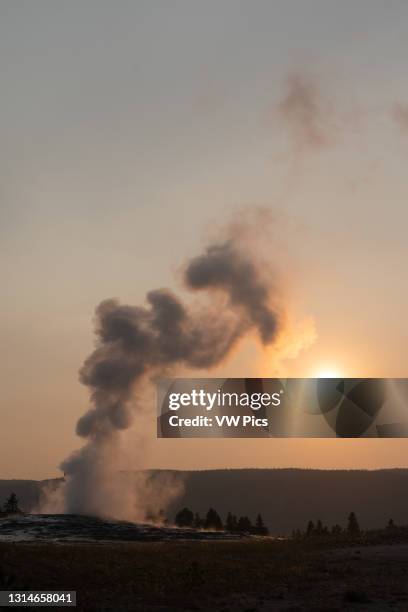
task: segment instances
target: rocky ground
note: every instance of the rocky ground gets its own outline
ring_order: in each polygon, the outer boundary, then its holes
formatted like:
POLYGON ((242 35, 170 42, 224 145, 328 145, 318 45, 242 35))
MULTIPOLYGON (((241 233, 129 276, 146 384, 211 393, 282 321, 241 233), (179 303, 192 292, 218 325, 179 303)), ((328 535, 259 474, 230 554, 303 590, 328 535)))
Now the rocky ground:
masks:
POLYGON ((178 540, 219 540, 238 539, 242 536, 210 531, 199 531, 191 529, 181 529, 173 527, 164 527, 133 523, 124 521, 116 521, 87 516, 63 514, 22 514, 5 517, 0 517, 0 541, 19 542, 29 541, 58 542, 103 542, 163 541, 178 540))

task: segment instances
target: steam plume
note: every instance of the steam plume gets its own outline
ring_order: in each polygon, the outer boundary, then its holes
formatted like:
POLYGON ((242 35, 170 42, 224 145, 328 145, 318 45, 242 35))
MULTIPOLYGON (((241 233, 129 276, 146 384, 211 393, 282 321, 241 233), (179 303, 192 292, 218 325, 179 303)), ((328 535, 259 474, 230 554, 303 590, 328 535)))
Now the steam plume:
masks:
POLYGON ((251 260, 245 260, 235 251, 232 243, 228 242, 223 244, 210 246, 203 255, 192 260, 186 272, 186 280, 191 289, 209 289, 220 288, 226 291, 232 307, 241 307, 247 318, 246 325, 252 325, 257 328, 264 343, 270 342, 275 335, 277 322, 276 314, 270 310, 269 302, 269 289, 260 279, 256 268, 251 260))
POLYGON ((326 148, 332 144, 335 136, 334 132, 335 122, 333 121, 334 109, 323 95, 315 81, 301 74, 295 74, 288 79, 286 92, 278 107, 279 115, 286 125, 295 148, 314 150, 326 148))
MULTIPOLYGON (((80 369, 80 381, 90 389, 91 408, 78 420, 76 431, 87 443, 61 465, 66 475, 65 496, 65 511, 89 514, 124 515, 119 510, 123 505, 123 492, 120 488, 115 461, 118 456, 120 433, 131 425, 135 409, 143 409, 138 403, 138 393, 153 376, 176 366, 192 368, 209 368, 218 364, 227 356, 240 338, 251 330, 257 332, 262 343, 272 343, 277 333, 278 319, 276 309, 271 306, 274 292, 270 283, 263 278, 259 267, 248 253, 243 253, 232 238, 208 247, 203 254, 188 261, 184 273, 185 288, 209 292, 210 299, 205 308, 185 305, 171 290, 160 289, 148 292, 145 306, 122 305, 115 299, 104 300, 96 309, 96 348, 80 369)), ((137 507, 137 500, 132 499, 130 504, 137 507)))

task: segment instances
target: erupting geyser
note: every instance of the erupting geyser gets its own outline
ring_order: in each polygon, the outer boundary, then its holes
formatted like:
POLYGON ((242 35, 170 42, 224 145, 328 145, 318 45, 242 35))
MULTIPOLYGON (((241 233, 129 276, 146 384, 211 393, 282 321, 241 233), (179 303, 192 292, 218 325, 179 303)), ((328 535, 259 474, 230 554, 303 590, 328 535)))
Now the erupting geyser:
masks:
POLYGON ((123 305, 112 299, 103 301, 96 309, 96 327, 97 345, 80 370, 80 381, 90 389, 91 408, 78 420, 76 431, 78 435, 86 439, 86 444, 64 461, 61 467, 67 476, 64 491, 66 512, 124 517, 118 510, 124 506, 123 492, 119 486, 121 479, 115 464, 121 430, 125 430, 131 425, 133 413, 137 408, 138 390, 155 375, 178 365, 190 368, 207 368, 219 364, 230 352, 239 339, 251 330, 257 331, 262 344, 272 343, 277 334, 278 320, 272 286, 262 275, 260 268, 248 252, 241 251, 232 237, 227 241, 209 246, 204 253, 188 262, 184 274, 185 286, 191 290, 207 291, 212 298, 203 305, 184 305, 172 291, 162 289, 148 292, 146 306, 123 305))

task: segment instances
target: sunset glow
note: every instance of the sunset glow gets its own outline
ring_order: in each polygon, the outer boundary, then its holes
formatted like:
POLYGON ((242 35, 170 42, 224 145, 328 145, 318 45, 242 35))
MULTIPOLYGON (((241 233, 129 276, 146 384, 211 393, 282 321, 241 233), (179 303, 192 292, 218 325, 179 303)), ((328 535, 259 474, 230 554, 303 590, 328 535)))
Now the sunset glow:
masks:
MULTIPOLYGON (((293 378, 406 377, 408 287, 405 278, 408 220, 406 166, 408 151, 408 101, 405 54, 408 4, 403 2, 258 2, 184 3, 159 2, 98 3, 91 0, 84 3, 52 3, 6 2, 0 22, 3 111, 0 115, 0 127, 4 140, 1 169, 2 201, 2 342, 1 473, 4 478, 50 478, 60 474, 59 464, 83 442, 76 434, 76 424, 89 407, 89 388, 78 379, 78 372, 94 349, 94 308, 115 297, 125 310, 154 322, 146 296, 164 288, 223 338, 217 346, 209 332, 198 334, 207 351, 213 346, 218 352, 211 368, 195 370, 193 376, 293 378), (236 287, 229 300, 216 278, 220 292, 205 293, 205 274, 186 287, 183 276, 187 263, 227 237, 233 237, 239 251, 255 262, 268 290, 235 274, 236 287), (225 333, 252 310, 258 325, 238 327, 227 356, 225 333), (275 314, 276 334, 258 334, 266 305, 275 314)), ((119 433, 129 450, 120 468, 196 469, 234 467, 399 467, 407 465, 407 439, 384 441, 326 440, 224 440, 157 440, 154 392, 135 396, 135 423, 119 433)), ((188 365, 178 363, 171 375, 191 376, 188 365)), ((166 320, 165 331, 180 335, 166 320)), ((185 330, 195 329, 189 317, 185 330)))
POLYGON ((340 370, 333 366, 327 366, 317 370, 316 375, 317 378, 340 378, 343 376, 340 372, 340 370))

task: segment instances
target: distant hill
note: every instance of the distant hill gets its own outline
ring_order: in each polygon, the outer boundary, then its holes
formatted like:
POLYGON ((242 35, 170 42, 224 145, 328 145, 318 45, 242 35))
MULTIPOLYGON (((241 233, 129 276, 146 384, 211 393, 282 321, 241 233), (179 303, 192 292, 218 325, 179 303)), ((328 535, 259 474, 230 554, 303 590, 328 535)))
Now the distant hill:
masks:
POLYGON ((54 479, 38 481, 34 480, 27 480, 14 479, 10 480, 0 480, 0 503, 1 505, 12 492, 16 493, 19 503, 19 505, 24 511, 29 512, 36 509, 40 503, 42 490, 50 484, 53 486, 58 486, 58 484, 61 479, 54 479))
MULTIPOLYGON (((181 475, 185 483, 185 493, 167 510, 172 519, 177 509, 186 506, 203 515, 212 505, 224 518, 228 511, 253 517, 260 511, 272 534, 288 534, 295 528, 304 528, 309 519, 315 520, 319 518, 330 525, 336 523, 345 524, 349 511, 355 511, 362 528, 384 527, 390 517, 397 524, 408 524, 408 469, 393 469, 369 471, 359 470, 248 469, 238 470, 217 470, 186 472, 170 472, 181 475)), ((28 511, 38 505, 42 488, 51 481, 0 480, 0 500, 4 499, 13 491, 17 494, 22 508, 28 511)), ((161 471, 154 471, 152 475, 153 479, 161 471)))
POLYGON ((408 470, 401 469, 369 471, 278 469, 248 469, 244 470, 224 470, 193 472, 187 473, 184 497, 177 502, 177 506, 186 505, 201 513, 205 512, 212 504, 223 517, 229 511, 254 517, 259 511, 273 534, 290 533, 293 528, 305 528, 308 519, 315 520, 319 518, 330 525, 334 523, 345 524, 350 510, 356 513, 362 527, 368 528, 383 527, 391 516, 396 524, 408 524, 408 470))

